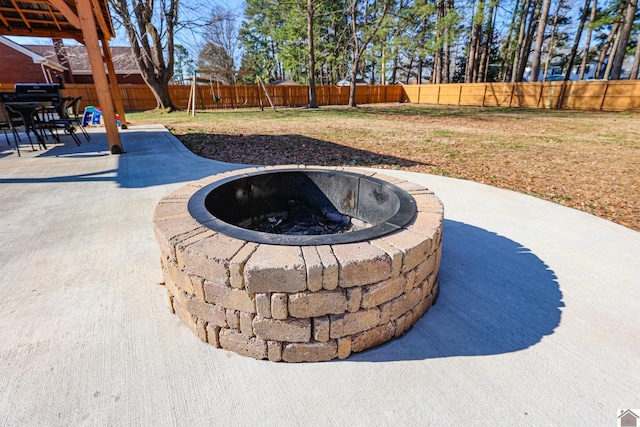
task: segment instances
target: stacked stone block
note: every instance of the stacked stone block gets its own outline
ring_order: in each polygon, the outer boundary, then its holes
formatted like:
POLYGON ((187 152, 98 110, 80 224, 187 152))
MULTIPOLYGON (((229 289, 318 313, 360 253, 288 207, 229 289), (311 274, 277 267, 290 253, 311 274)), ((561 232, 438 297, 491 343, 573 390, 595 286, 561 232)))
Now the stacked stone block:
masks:
POLYGON ((438 293, 438 276, 442 244, 443 205, 431 191, 415 184, 375 174, 376 178, 391 182, 410 193, 416 201, 418 212, 413 221, 396 232, 365 242, 318 246, 278 246, 244 241, 214 232, 193 219, 187 209, 189 198, 199 189, 217 180, 242 173, 237 171, 206 178, 177 190, 160 201, 154 215, 154 231, 161 250, 161 265, 170 308, 202 341, 252 358, 291 362, 308 362, 347 358, 350 354, 376 346, 403 334, 424 315, 434 302, 438 293))

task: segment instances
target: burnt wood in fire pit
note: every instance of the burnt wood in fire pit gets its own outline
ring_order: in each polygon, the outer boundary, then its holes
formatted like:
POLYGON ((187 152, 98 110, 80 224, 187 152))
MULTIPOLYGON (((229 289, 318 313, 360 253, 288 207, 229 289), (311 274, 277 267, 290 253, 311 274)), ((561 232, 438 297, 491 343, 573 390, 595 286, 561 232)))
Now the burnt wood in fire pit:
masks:
POLYGON ((328 169, 292 168, 276 170, 262 170, 218 181, 204 187, 193 195, 189 203, 189 210, 193 217, 207 227, 231 236, 254 242, 281 245, 310 245, 344 243, 368 240, 397 230, 412 220, 416 213, 415 201, 407 192, 388 182, 371 176, 328 169), (369 226, 347 227, 352 218, 369 226), (269 224, 269 219, 274 219, 273 224, 269 224))

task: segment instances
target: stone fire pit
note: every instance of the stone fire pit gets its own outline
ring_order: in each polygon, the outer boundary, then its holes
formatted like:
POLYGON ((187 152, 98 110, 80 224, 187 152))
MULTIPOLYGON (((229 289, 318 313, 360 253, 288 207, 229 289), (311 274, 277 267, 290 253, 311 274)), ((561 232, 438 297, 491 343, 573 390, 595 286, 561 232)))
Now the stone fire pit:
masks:
POLYGON ((320 361, 341 358, 380 344, 403 334, 426 313, 437 297, 442 240, 443 206, 433 192, 416 184, 379 174, 350 169, 295 166, 244 169, 208 177, 179 189, 161 200, 154 214, 154 231, 161 250, 161 264, 170 307, 204 342, 254 358, 291 362, 320 361), (280 223, 289 220, 292 204, 310 205, 313 221, 329 231, 344 227, 338 234, 277 234, 280 223), (261 222, 265 224, 269 232, 255 231, 261 222))

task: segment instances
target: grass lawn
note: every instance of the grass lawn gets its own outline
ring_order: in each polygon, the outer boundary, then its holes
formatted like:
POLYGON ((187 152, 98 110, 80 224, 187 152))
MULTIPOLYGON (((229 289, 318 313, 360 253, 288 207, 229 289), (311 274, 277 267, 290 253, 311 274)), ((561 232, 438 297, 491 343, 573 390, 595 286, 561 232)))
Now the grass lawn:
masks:
POLYGON ((195 118, 185 113, 134 113, 127 117, 133 124, 161 123, 167 126, 187 147, 200 156, 227 162, 250 164, 271 164, 345 165, 408 170, 471 180, 524 193, 587 212, 640 231, 640 114, 490 108, 381 104, 350 109, 345 107, 324 107, 320 109, 240 110, 223 110, 198 112, 195 118))

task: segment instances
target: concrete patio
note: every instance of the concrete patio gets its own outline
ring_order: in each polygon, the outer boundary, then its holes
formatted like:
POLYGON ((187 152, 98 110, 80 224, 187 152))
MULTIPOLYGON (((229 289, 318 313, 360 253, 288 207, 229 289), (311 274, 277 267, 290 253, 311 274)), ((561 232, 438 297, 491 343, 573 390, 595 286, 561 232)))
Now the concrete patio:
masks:
POLYGON ((398 171, 384 171, 434 189, 446 207, 439 299, 434 307, 403 337, 345 360, 321 363, 289 364, 254 360, 204 344, 168 308, 160 270, 159 251, 152 230, 152 214, 159 199, 188 182, 239 166, 195 157, 162 126, 133 126, 121 133, 126 155, 110 155, 104 130, 93 129, 93 139, 78 148, 71 140, 34 153, 24 145, 20 159, 0 135, 0 426, 159 425, 363 425, 444 425, 462 423, 473 425, 617 425, 618 410, 640 407, 640 233, 584 213, 521 194, 456 179, 398 171))

